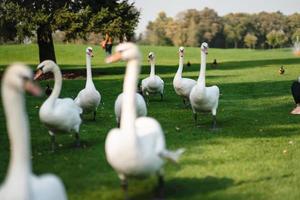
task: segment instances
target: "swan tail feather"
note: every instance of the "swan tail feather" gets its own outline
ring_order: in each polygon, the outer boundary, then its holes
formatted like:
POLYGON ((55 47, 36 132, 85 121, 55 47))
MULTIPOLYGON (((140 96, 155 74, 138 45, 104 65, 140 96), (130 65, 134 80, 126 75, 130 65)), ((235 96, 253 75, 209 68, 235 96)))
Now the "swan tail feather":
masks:
POLYGON ((178 161, 180 157, 185 151, 185 149, 183 148, 179 148, 181 149, 176 149, 178 150, 174 151, 165 150, 159 154, 161 158, 168 160, 174 163, 178 163, 178 161))

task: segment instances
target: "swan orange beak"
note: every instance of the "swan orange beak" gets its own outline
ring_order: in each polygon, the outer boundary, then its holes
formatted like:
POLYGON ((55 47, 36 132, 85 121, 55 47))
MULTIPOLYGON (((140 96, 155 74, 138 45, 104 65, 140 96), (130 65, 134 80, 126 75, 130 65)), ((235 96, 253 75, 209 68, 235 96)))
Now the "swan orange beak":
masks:
POLYGON ((35 74, 34 79, 35 80, 36 80, 41 76, 43 75, 43 71, 40 69, 39 68, 35 74))
POLYGON ((31 81, 29 80, 27 80, 24 84, 24 90, 28 92, 34 96, 41 96, 42 92, 41 88, 37 85, 31 81))
POLYGON ((105 63, 111 63, 116 62, 120 60, 121 60, 122 56, 120 52, 116 52, 116 53, 108 57, 107 57, 105 61, 107 62, 105 63))

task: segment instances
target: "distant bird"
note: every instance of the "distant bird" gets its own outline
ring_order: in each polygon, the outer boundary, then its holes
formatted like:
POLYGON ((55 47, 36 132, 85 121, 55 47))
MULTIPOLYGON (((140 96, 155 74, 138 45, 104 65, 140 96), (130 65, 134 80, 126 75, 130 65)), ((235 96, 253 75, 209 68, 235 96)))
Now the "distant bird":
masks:
POLYGON ((176 93, 178 95, 183 99, 183 103, 186 105, 188 105, 190 101, 189 99, 190 93, 192 89, 196 84, 197 83, 195 80, 188 78, 183 78, 182 75, 184 59, 184 47, 180 47, 178 52, 179 56, 179 64, 178 69, 174 77, 173 82, 173 86, 176 93))
POLYGON ((279 74, 283 75, 285 72, 285 70, 283 66, 281 66, 279 70, 279 74))
POLYGON ((191 65, 190 61, 188 61, 187 64, 188 67, 192 66, 191 65))
POLYGON ((218 66, 217 60, 215 58, 212 64, 212 66, 213 68, 217 68, 218 66))
POLYGON ((148 97, 151 94, 160 94, 161 98, 161 100, 163 100, 164 86, 164 82, 159 76, 155 75, 155 56, 153 52, 150 52, 148 56, 148 60, 150 63, 151 67, 150 76, 142 80, 141 85, 142 90, 144 98, 148 97))
POLYGON ((196 122, 197 118, 197 113, 200 112, 211 112, 213 117, 212 128, 216 128, 216 117, 219 99, 219 93, 220 95, 219 87, 215 85, 210 87, 206 87, 205 75, 206 67, 206 59, 208 52, 208 44, 204 42, 201 46, 201 66, 199 76, 197 83, 192 89, 190 95, 190 99, 192 110, 194 114, 194 118, 196 122))
POLYGON ((51 95, 52 91, 52 89, 48 83, 47 85, 45 91, 46 96, 49 97, 51 95))
POLYGON ((81 107, 83 111, 83 113, 93 113, 93 118, 95 121, 96 117, 96 112, 99 105, 101 101, 101 96, 99 92, 96 88, 93 82, 92 75, 91 58, 92 60, 93 55, 93 51, 91 47, 87 47, 89 48, 86 48, 86 75, 87 73, 86 82, 85 88, 80 91, 74 101, 77 105, 81 107))

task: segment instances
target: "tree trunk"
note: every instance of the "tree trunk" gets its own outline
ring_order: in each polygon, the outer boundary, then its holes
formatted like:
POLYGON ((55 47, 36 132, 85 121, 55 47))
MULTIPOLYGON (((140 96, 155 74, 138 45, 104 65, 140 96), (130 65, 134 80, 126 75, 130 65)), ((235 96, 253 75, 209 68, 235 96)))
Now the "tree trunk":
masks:
POLYGON ((39 58, 40 62, 41 62, 48 59, 53 61, 56 62, 53 40, 52 36, 52 32, 51 28, 49 24, 43 24, 42 26, 41 24, 37 30, 37 38, 39 50, 39 58))
POLYGON ((238 41, 234 41, 234 48, 238 48, 238 41))

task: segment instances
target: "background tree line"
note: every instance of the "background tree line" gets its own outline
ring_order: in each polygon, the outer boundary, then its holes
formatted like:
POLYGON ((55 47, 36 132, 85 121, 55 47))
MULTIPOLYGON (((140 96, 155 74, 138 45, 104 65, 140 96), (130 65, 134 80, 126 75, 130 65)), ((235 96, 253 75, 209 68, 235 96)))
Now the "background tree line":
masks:
POLYGON ((208 42, 211 47, 228 48, 239 48, 243 47, 254 48, 272 48, 290 46, 295 41, 297 36, 300 36, 300 14, 296 13, 291 15, 285 15, 280 12, 266 13, 268 12, 261 12, 256 14, 238 13, 231 13, 221 17, 212 9, 206 8, 202 10, 190 9, 180 13, 174 18, 167 16, 164 12, 160 12, 155 20, 150 22, 149 23, 144 34, 139 36, 140 43, 156 45, 171 45, 198 46, 204 41, 208 42))
POLYGON ((138 23, 140 12, 135 8, 134 3, 129 3, 128 0, 40 0, 0 0, 0 43, 17 42, 21 43, 27 38, 35 37, 39 48, 39 53, 40 61, 47 59, 56 60, 53 42, 53 34, 65 41, 70 41, 78 39, 86 39, 97 36, 97 33, 103 34, 108 33, 114 37, 122 39, 123 37, 130 38, 134 35, 134 30, 138 23))

